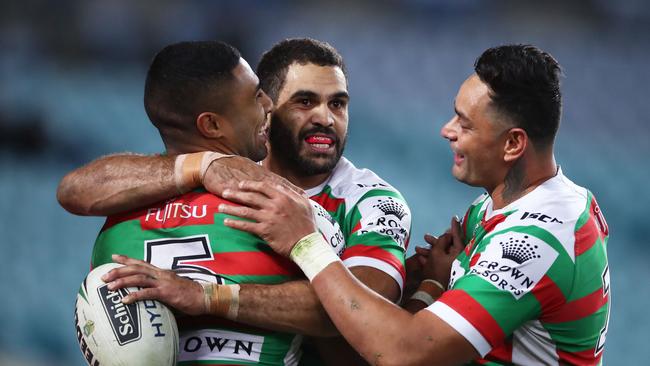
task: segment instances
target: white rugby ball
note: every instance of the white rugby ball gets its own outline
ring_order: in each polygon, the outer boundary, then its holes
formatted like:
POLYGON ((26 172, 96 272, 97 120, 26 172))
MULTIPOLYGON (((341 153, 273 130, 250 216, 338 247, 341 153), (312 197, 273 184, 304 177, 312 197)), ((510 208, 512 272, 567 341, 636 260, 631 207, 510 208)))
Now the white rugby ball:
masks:
POLYGON ((121 299, 129 293, 139 289, 133 287, 112 291, 108 290, 107 285, 100 277, 112 269, 123 265, 111 263, 96 267, 88 274, 80 287, 75 306, 75 318, 77 338, 84 358, 89 366, 150 366, 175 365, 178 356, 179 338, 175 317, 169 309, 161 303, 153 300, 141 301, 128 305, 122 304, 121 299))
POLYGON ((313 209, 312 210, 315 222, 320 232, 328 243, 329 243, 336 254, 340 257, 345 248, 345 239, 340 228, 339 224, 321 205, 314 201, 310 200, 313 209))

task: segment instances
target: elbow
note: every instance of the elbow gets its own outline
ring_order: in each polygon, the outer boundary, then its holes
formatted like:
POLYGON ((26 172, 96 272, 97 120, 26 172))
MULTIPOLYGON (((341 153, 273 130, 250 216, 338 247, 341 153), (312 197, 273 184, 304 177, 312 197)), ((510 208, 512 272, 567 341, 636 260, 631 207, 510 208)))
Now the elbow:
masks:
POLYGON ((91 215, 92 207, 88 205, 84 205, 79 193, 75 191, 74 187, 73 178, 70 173, 63 178, 59 184, 57 190, 56 195, 58 203, 67 211, 73 214, 87 216, 91 215))

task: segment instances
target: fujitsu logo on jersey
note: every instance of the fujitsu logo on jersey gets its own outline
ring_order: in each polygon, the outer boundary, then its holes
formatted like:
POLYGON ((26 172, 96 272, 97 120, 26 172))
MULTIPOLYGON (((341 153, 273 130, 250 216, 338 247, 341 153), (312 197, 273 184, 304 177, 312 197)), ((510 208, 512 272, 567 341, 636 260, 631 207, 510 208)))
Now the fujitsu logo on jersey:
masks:
POLYGON ((193 192, 167 202, 161 206, 152 207, 143 212, 140 220, 143 230, 170 228, 189 225, 205 225, 214 223, 214 215, 217 211, 216 207, 221 203, 226 201, 211 194, 193 192))
POLYGON ((178 219, 176 218, 185 219, 192 218, 199 219, 205 217, 207 214, 207 205, 196 206, 182 203, 183 202, 174 202, 166 204, 163 208, 151 208, 147 210, 147 214, 145 216, 145 221, 154 220, 158 222, 163 223, 169 219, 178 219))

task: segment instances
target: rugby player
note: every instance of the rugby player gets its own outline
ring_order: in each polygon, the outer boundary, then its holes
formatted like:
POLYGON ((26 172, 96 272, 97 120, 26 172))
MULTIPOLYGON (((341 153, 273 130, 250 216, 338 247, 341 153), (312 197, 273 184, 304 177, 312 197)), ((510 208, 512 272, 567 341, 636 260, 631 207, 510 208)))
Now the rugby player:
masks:
POLYGON ((440 131, 449 142, 454 157, 452 173, 458 181, 487 190, 469 208, 461 225, 454 219, 451 232, 437 239, 431 238, 432 247, 427 264, 432 281, 420 289, 430 296, 418 298, 425 309, 413 314, 396 307, 361 286, 314 232, 313 222, 294 223, 294 231, 279 230, 273 211, 294 212, 297 218, 310 207, 296 193, 277 185, 263 182, 242 182, 237 189, 227 189, 223 195, 251 207, 222 206, 225 211, 254 221, 226 220, 228 226, 260 235, 279 253, 289 256, 304 271, 333 322, 353 347, 370 363, 378 365, 454 365, 463 363, 501 365, 595 365, 601 362, 607 332, 610 304, 609 270, 606 251, 608 226, 592 193, 569 180, 555 162, 553 147, 561 115, 560 66, 550 54, 530 45, 508 45, 487 49, 475 62, 475 71, 461 86, 455 100, 455 115, 440 131))
MULTIPOLYGON (((343 230, 343 238, 336 238, 346 245, 341 259, 357 278, 377 293, 392 301, 399 300, 404 280, 404 252, 409 240, 411 213, 400 193, 370 170, 357 168, 342 156, 347 136, 349 99, 345 66, 339 53, 328 44, 310 39, 291 39, 278 43, 262 57, 257 69, 262 89, 268 93, 278 107, 272 113, 269 133, 270 153, 263 166, 301 187, 314 200, 327 209, 343 230)), ((64 207, 74 213, 99 215, 125 211, 178 194, 175 171, 175 156, 114 155, 96 161, 71 173, 62 180, 58 193, 59 200, 64 207)), ((270 329, 320 336, 337 334, 308 282, 304 279, 272 286, 241 284, 236 321, 270 329)), ((257 180, 278 181, 260 167, 240 158, 217 159, 207 167, 202 179, 183 183, 183 189, 193 188, 203 183, 207 189, 219 193, 231 182, 251 177, 257 180)), ((170 278, 165 288, 143 293, 157 298, 190 314, 200 310, 183 308, 183 304, 175 303, 175 299, 182 299, 185 284, 181 278, 170 278)), ((283 228, 289 230, 294 219, 286 213, 278 212, 283 228)), ((331 358, 340 355, 329 342, 325 355, 331 358)), ((120 280, 115 285, 124 286, 126 280, 120 280)), ((140 299, 137 293, 131 300, 140 299)))

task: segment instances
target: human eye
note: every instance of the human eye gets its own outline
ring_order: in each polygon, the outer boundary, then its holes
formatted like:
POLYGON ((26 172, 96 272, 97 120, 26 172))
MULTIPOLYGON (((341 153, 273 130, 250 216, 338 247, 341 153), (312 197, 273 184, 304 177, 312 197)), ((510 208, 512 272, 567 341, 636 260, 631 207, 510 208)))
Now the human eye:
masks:
POLYGON ((347 105, 346 101, 342 99, 335 99, 330 102, 330 104, 331 106, 336 109, 341 109, 346 107, 347 105))
POLYGON ((312 102, 309 98, 301 98, 299 101, 299 103, 303 106, 307 107, 311 106, 312 102))

